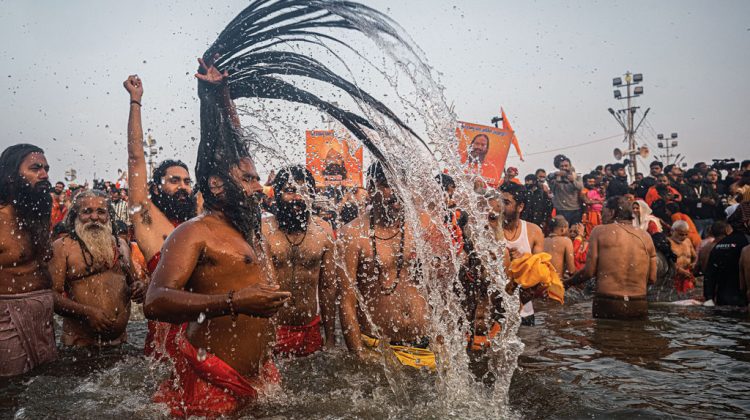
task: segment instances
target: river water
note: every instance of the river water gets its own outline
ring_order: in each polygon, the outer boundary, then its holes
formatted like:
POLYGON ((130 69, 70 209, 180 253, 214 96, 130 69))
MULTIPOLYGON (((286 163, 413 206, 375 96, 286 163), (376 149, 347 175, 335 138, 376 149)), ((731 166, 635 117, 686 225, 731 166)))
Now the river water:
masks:
MULTIPOLYGON (((509 393, 512 413, 522 418, 629 418, 636 417, 747 418, 750 414, 750 320, 747 313, 710 308, 652 305, 648 321, 637 322, 597 321, 590 318, 590 301, 564 306, 549 304, 538 305, 536 327, 521 327, 519 334, 526 347, 513 378, 509 393)), ((465 403, 446 407, 440 404, 433 375, 406 369, 398 375, 403 392, 394 394, 382 366, 361 364, 351 359, 343 348, 329 353, 320 353, 304 359, 281 361, 279 367, 283 377, 281 390, 241 413, 241 417, 280 418, 482 418, 498 416, 497 403, 477 389, 455 391, 465 403)), ((167 416, 165 406, 150 404, 150 397, 158 383, 169 374, 165 368, 150 362, 141 355, 146 321, 134 321, 129 325, 130 343, 117 350, 93 353, 66 350, 61 353, 61 360, 22 377, 3 382, 0 386, 0 418, 159 418, 167 416)))

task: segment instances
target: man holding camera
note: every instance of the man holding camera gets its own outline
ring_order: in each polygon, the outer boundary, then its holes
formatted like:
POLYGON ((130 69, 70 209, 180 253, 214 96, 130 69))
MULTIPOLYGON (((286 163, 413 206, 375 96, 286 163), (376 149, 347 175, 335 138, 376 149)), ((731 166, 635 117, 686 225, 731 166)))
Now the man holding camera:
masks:
POLYGON ((563 155, 557 155, 554 159, 554 166, 559 170, 548 177, 550 189, 553 195, 552 201, 558 215, 563 215, 570 225, 580 223, 582 219, 582 211, 579 196, 583 186, 582 182, 572 166, 570 159, 563 155))

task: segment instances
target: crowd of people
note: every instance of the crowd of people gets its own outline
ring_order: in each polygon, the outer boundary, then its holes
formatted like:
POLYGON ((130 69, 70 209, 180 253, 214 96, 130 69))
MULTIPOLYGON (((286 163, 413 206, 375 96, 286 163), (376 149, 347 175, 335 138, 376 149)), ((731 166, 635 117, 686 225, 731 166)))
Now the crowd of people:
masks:
MULTIPOLYGON (((161 162, 148 180, 141 123, 142 81, 133 75, 123 83, 130 96, 127 179, 82 186, 49 183, 47 158, 41 148, 23 143, 4 149, 0 162, 0 376, 20 375, 57 358, 53 312, 63 317, 60 345, 78 347, 116 346, 126 341, 132 302, 142 304, 149 328, 143 352, 156 360, 170 363, 174 374, 158 388, 153 400, 167 404, 174 416, 229 414, 250 401, 280 379, 273 358, 306 356, 336 344, 337 316, 346 347, 365 361, 386 345, 403 365, 435 370, 437 337, 431 337, 430 305, 420 284, 427 271, 417 254, 417 231, 437 263, 429 272, 440 274, 440 263, 459 259, 461 267, 456 283, 444 285, 461 300, 468 352, 485 353, 504 321, 503 299, 518 293, 523 325, 534 325, 533 299, 551 299, 564 303, 565 288, 580 288, 594 279, 593 317, 632 318, 646 316, 648 300, 686 298, 696 286, 696 275, 703 275, 704 300, 719 305, 747 305, 745 280, 750 281, 750 249, 747 236, 750 217, 750 161, 722 178, 718 170, 699 163, 683 177, 680 167, 652 162, 650 175, 629 183, 623 164, 606 165, 580 177, 566 156, 554 157, 555 172, 537 171, 520 182, 516 168, 508 168, 504 181, 496 186, 478 179, 473 192, 457 191, 457 184, 447 173, 435 176, 444 197, 445 220, 438 222, 421 216, 415 224, 406 221, 404 203, 386 165, 376 160, 366 171, 365 189, 319 188, 304 165, 281 167, 263 186, 251 156, 239 146, 232 155, 218 149, 222 143, 201 141, 194 183, 187 165, 174 159, 161 162), (455 196, 466 192, 486 206, 485 232, 473 232, 467 220, 475 216, 456 206, 455 196), (501 258, 509 281, 504 293, 495 289, 485 256, 501 258), (492 250, 483 250, 478 238, 487 232, 493 240, 492 250), (449 231, 449 245, 428 239, 449 231), (322 207, 317 196, 327 196, 333 205, 322 207)), ((214 125, 201 126, 203 136, 234 136, 239 124, 223 73, 200 61, 201 111, 216 117, 214 125)))

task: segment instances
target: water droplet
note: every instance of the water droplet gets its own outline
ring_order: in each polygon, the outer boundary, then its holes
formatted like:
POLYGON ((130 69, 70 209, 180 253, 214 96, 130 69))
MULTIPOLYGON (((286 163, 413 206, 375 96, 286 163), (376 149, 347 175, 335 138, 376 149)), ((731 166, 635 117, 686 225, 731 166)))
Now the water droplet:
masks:
POLYGON ((197 352, 197 357, 198 361, 202 362, 206 360, 207 356, 207 353, 205 349, 203 348, 199 348, 197 352))
POLYGON ((198 324, 202 324, 205 321, 206 317, 205 313, 201 312, 198 317, 197 322, 198 324))

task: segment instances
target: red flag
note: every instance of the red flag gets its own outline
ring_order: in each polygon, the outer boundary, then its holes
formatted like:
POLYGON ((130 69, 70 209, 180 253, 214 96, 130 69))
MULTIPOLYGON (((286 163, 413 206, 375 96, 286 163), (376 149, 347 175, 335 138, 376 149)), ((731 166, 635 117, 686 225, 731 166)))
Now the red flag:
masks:
POLYGON ((503 108, 501 106, 501 114, 503 125, 503 129, 511 133, 512 134, 511 139, 511 143, 514 147, 521 160, 524 161, 524 159, 516 136, 505 113, 503 108))

